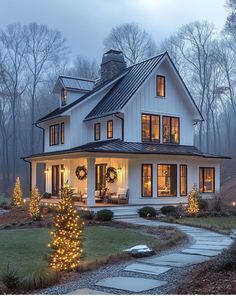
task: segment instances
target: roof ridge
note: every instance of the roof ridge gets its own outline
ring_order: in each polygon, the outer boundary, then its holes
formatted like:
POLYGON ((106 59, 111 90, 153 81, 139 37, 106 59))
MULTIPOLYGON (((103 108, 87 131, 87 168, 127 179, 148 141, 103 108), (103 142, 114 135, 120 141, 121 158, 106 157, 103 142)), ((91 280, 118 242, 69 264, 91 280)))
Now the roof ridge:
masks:
POLYGON ((86 81, 95 82, 96 80, 97 79, 92 79, 81 77, 72 76, 68 75, 59 75, 59 79, 61 77, 72 79, 78 80, 82 80, 86 81))
POLYGON ((161 54, 154 55, 141 61, 129 66, 130 67, 125 68, 128 69, 140 64, 155 58, 159 57, 168 53, 166 50, 165 52, 159 53, 161 54))

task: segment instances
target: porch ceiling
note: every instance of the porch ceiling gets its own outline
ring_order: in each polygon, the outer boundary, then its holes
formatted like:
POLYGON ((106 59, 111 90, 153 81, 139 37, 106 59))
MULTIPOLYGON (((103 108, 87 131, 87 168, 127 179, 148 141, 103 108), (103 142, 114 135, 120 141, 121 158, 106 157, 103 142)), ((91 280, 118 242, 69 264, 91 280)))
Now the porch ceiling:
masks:
POLYGON ((92 142, 87 144, 70 149, 58 151, 40 153, 31 155, 23 158, 29 160, 37 158, 37 160, 54 159, 58 158, 58 156, 65 158, 82 157, 87 157, 91 156, 98 157, 110 157, 125 158, 125 156, 128 158, 132 158, 132 155, 135 159, 139 155, 166 155, 187 156, 209 158, 231 159, 230 157, 226 156, 215 155, 202 152, 194 146, 182 145, 160 144, 147 143, 125 142, 119 139, 109 140, 96 142, 92 142))

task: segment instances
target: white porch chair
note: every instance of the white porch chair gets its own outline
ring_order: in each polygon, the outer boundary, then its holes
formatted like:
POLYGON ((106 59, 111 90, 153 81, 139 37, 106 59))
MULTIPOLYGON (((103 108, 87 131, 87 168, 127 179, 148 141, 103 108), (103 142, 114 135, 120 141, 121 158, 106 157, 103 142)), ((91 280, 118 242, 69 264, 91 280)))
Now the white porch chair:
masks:
MULTIPOLYGON (((101 191, 97 190, 95 192, 95 201, 98 200, 96 201, 100 200, 99 201, 101 200, 100 196, 100 192, 101 191)), ((82 197, 82 201, 86 203, 88 195, 87 197, 87 188, 85 188, 85 191, 82 197)))
POLYGON ((121 187, 119 187, 117 193, 118 194, 112 194, 110 197, 110 199, 112 203, 116 203, 121 204, 121 203, 128 204, 129 196, 128 191, 129 190, 121 187))

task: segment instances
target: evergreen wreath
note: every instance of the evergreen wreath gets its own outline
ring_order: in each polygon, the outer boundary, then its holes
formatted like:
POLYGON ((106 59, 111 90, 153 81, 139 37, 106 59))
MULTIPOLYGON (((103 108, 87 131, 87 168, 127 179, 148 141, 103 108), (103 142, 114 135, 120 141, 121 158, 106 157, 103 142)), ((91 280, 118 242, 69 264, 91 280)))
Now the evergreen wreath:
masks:
POLYGON ((83 165, 84 166, 79 166, 77 167, 75 172, 78 179, 81 180, 85 180, 87 177, 87 168, 83 165))
POLYGON ((118 175, 116 169, 113 167, 108 167, 107 170, 106 175, 106 179, 108 183, 113 183, 117 181, 118 177, 118 175))

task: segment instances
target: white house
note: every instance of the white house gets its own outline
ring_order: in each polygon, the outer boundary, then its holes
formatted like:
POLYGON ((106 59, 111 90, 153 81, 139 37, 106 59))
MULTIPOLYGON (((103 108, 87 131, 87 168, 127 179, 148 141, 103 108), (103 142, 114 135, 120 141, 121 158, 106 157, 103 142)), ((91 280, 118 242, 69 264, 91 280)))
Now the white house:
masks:
POLYGON ((151 204, 155 205, 183 203, 187 201, 187 195, 194 183, 203 197, 208 197, 220 190, 220 160, 225 157, 200 152, 193 144, 194 139, 194 126, 203 120, 202 116, 167 52, 160 54, 127 68, 121 51, 110 50, 104 54, 101 66, 101 78, 99 82, 86 79, 63 76, 59 76, 53 91, 58 94, 60 105, 57 109, 37 121, 37 125, 44 129, 44 149, 42 153, 28 156, 24 159, 31 162, 31 186, 35 186, 37 177, 37 164, 45 163, 45 191, 50 193, 54 196, 60 196, 60 189, 66 181, 70 184, 81 203, 91 206, 107 203, 126 203, 132 205, 151 204))

